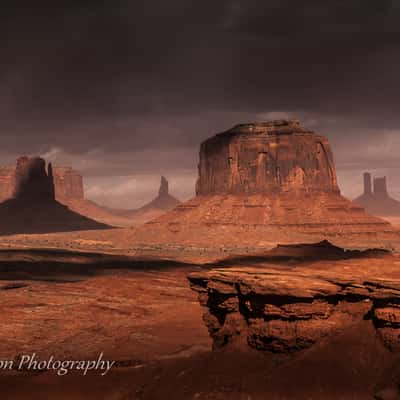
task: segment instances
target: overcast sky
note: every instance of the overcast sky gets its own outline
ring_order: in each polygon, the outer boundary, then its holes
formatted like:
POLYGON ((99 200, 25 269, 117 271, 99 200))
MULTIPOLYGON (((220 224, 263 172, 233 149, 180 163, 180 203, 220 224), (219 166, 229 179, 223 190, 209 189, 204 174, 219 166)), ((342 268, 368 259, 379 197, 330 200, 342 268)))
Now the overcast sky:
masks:
POLYGON ((400 199, 400 113, 400 0, 198 0, 156 0, 52 1, 2 0, 0 15, 0 157, 5 165, 21 154, 40 154, 57 164, 72 165, 84 174, 88 197, 112 206, 135 207, 154 197, 161 173, 169 177, 172 191, 183 200, 193 195, 199 144, 202 140, 237 123, 279 117, 293 116, 301 119, 304 125, 328 136, 333 146, 342 192, 349 197, 355 197, 361 190, 361 173, 366 169, 377 175, 387 174, 392 193, 400 199))

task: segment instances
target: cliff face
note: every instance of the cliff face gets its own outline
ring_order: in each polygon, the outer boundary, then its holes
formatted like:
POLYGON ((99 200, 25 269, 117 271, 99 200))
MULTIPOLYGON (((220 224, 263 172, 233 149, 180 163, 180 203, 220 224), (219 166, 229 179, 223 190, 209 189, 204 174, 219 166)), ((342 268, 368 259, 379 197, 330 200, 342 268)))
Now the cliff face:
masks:
POLYGON ((83 179, 81 174, 70 167, 57 167, 53 167, 55 190, 56 198, 60 200, 60 201, 65 200, 63 201, 74 199, 84 199, 83 179))
MULTIPOLYGON (((276 261, 265 259, 263 263, 252 266, 250 258, 246 267, 235 267, 192 273, 189 278, 192 289, 198 292, 201 305, 205 307, 204 321, 214 342, 214 348, 237 347, 243 350, 257 350, 265 352, 289 354, 308 349, 344 331, 353 329, 357 324, 366 323, 375 329, 377 335, 389 351, 400 351, 400 282, 395 260, 391 258, 368 257, 363 259, 360 254, 354 259, 347 259, 343 251, 343 260, 337 259, 333 262, 325 261, 317 263, 303 260, 301 264, 287 263, 277 268, 276 261)), ((329 247, 324 251, 329 254, 329 247)))
POLYGON ((15 184, 14 180, 15 174, 15 168, 16 167, 0 166, 0 202, 12 197, 14 190, 15 184))
POLYGON ((13 181, 14 189, 12 198, 7 200, 0 204, 0 234, 40 233, 95 229, 103 229, 109 226, 97 222, 72 211, 67 207, 55 200, 55 192, 53 170, 50 163, 47 168, 45 160, 38 158, 20 157, 17 161, 15 169, 13 181))
MULTIPOLYGON (((84 198, 83 180, 81 175, 76 171, 69 167, 59 167, 55 166, 53 169, 53 175, 55 195, 56 199, 61 202, 66 203, 71 200, 80 200, 84 198)), ((0 202, 12 197, 16 189, 15 175, 16 171, 16 166, 7 166, 5 167, 0 167, 0 202)))
POLYGON ((228 131, 215 136, 202 143, 200 151, 199 176, 196 191, 198 195, 223 194, 244 194, 293 191, 308 192, 339 192, 331 148, 326 138, 302 127, 298 121, 288 120, 249 124, 236 126, 228 131))
POLYGON ((327 139, 300 126, 299 122, 289 120, 239 125, 204 142, 201 146, 196 197, 179 205, 169 212, 136 231, 137 240, 164 247, 168 250, 174 246, 185 251, 198 249, 223 255, 231 253, 249 253, 272 247, 279 243, 314 242, 328 239, 343 247, 397 246, 400 237, 387 222, 367 214, 364 209, 341 196, 337 183, 332 153, 327 139))

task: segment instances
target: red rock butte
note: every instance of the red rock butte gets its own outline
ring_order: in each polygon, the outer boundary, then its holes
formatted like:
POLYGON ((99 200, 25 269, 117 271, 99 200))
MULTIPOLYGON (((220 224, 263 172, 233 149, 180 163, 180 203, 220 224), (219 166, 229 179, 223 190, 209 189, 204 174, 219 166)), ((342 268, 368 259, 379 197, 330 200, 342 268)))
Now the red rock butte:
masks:
POLYGON ((298 191, 305 192, 313 192, 339 193, 332 152, 328 141, 325 137, 303 128, 297 120, 281 120, 268 122, 238 125, 205 141, 201 146, 200 152, 199 175, 196 191, 197 195, 221 194, 248 194, 290 192, 298 191))
POLYGON ((216 135, 202 143, 200 150, 199 173, 196 189, 196 197, 178 206, 173 210, 135 231, 135 241, 148 244, 157 242, 166 249, 176 247, 188 252, 191 247, 213 249, 227 253, 243 253, 271 247, 279 243, 295 243, 328 239, 344 247, 391 247, 398 238, 398 233, 385 221, 367 214, 364 209, 341 196, 337 181, 332 151, 327 138, 302 127, 297 120, 280 120, 257 123, 241 124, 225 132, 216 135))
POLYGON ((13 185, 13 191, 12 198, 6 200, 0 204, 0 235, 24 233, 39 233, 62 232, 81 230, 104 229, 109 228, 109 226, 87 218, 71 210, 66 206, 56 201, 53 169, 50 163, 46 170, 46 163, 44 159, 37 157, 20 157, 17 162, 13 176, 10 180, 13 185))
MULTIPOLYGON (((70 167, 53 166, 52 171, 54 183, 55 195, 57 200, 63 203, 67 203, 71 200, 78 200, 84 198, 84 194, 83 179, 81 175, 70 167)), ((12 198, 15 191, 16 184, 15 179, 16 165, 12 166, 0 166, 0 202, 12 198)), ((23 157, 20 159, 27 159, 27 157, 23 157)))

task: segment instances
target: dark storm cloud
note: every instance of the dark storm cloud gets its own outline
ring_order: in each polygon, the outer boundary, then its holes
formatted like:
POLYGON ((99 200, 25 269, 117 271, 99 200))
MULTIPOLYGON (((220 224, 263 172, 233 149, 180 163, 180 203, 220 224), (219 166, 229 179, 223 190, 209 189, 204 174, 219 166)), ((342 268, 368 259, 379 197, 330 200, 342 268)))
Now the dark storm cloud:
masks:
POLYGON ((214 133, 238 122, 279 114, 299 117, 316 129, 328 135, 333 144, 339 168, 363 169, 370 162, 377 166, 382 162, 395 166, 394 157, 388 157, 386 146, 400 150, 396 140, 400 123, 397 107, 399 102, 400 26, 400 0, 304 0, 226 0, 212 1, 158 0, 50 1, 4 0, 0 12, 0 128, 3 152, 13 156, 21 152, 56 154, 68 163, 67 155, 80 166, 85 158, 94 161, 85 171, 92 175, 123 174, 123 170, 157 173, 166 168, 172 171, 194 169, 196 162, 188 154, 196 154, 199 142, 214 133), (136 158, 139 151, 155 150, 147 164, 129 163, 129 154, 136 158), (168 159, 159 155, 163 152, 182 155, 168 159), (350 154, 354 146, 365 150, 350 154), (381 136, 384 143, 380 146, 376 136, 381 136), (370 149, 378 144, 377 152, 370 149))

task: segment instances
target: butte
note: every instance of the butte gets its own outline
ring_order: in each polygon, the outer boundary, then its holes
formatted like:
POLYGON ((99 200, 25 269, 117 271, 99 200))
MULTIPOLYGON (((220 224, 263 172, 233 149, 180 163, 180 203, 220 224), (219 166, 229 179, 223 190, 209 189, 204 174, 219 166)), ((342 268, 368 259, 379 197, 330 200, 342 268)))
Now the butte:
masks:
POLYGON ((13 179, 14 183, 14 189, 12 197, 0 204, 0 234, 37 233, 64 232, 68 231, 102 229, 109 228, 109 226, 97 222, 72 211, 66 206, 56 201, 55 188, 52 166, 49 164, 46 172, 46 163, 43 159, 39 158, 20 157, 17 161, 13 179))
POLYGON ((171 211, 137 229, 134 234, 134 241, 161 250, 207 252, 234 254, 252 253, 272 247, 279 243, 310 243, 326 239, 345 248, 392 247, 400 236, 389 223, 366 213, 362 207, 353 203, 342 196, 338 185, 331 147, 327 138, 305 128, 296 120, 275 120, 266 122, 242 124, 212 137, 201 144, 198 179, 194 198, 178 206, 171 211))
POLYGON ((400 217, 400 201, 397 200, 391 197, 388 191, 386 177, 373 178, 373 189, 372 186, 372 179, 370 173, 364 173, 364 193, 353 201, 355 203, 365 208, 371 214, 384 217, 400 217))

